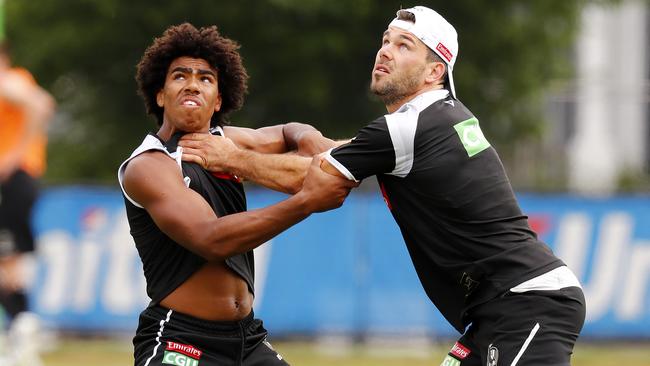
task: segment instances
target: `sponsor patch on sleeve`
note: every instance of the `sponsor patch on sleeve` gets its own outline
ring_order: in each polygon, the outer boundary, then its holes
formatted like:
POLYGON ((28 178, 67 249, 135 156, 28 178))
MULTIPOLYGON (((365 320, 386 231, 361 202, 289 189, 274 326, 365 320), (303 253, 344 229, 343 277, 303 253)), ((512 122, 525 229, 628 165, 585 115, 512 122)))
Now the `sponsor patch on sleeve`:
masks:
POLYGON ((491 146, 483 134, 480 128, 478 119, 474 117, 462 122, 457 123, 454 127, 469 157, 472 157, 491 146))

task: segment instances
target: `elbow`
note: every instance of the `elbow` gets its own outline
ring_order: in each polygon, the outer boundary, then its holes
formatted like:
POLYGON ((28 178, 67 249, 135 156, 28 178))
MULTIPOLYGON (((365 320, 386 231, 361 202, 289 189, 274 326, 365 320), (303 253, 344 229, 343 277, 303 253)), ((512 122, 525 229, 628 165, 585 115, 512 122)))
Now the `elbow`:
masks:
POLYGON ((216 244, 205 250, 199 255, 210 262, 223 261, 237 253, 232 253, 228 250, 226 245, 216 244))
POLYGON ((206 231, 205 235, 200 235, 195 238, 188 245, 184 245, 185 247, 206 260, 210 262, 217 261, 222 261, 236 254, 231 252, 231 245, 229 245, 228 241, 223 238, 217 238, 207 234, 211 231, 206 231))

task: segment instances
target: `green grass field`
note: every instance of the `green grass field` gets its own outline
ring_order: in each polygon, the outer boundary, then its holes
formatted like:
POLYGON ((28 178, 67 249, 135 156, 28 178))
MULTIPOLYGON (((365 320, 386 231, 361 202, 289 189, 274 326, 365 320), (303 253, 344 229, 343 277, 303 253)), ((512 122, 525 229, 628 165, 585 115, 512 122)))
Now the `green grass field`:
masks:
MULTIPOLYGON (((435 344, 430 347, 413 349, 409 347, 384 345, 380 346, 356 346, 337 347, 317 343, 295 342, 278 342, 273 345, 292 365, 327 366, 335 365, 342 366, 438 366, 452 343, 435 344)), ((45 366, 102 366, 133 365, 129 340, 99 339, 83 340, 79 339, 63 339, 56 349, 44 355, 45 366)), ((623 343, 594 343, 582 342, 577 345, 574 353, 573 366, 608 366, 621 365, 650 366, 650 342, 632 345, 623 343)))

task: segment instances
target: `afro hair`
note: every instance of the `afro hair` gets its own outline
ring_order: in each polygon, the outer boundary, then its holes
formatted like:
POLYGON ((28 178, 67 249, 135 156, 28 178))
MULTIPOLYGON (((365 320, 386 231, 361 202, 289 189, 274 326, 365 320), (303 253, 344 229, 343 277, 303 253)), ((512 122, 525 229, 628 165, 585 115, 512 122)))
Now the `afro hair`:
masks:
POLYGON ((239 46, 235 41, 221 36, 216 26, 204 27, 199 29, 188 23, 184 23, 169 28, 147 48, 137 67, 136 78, 139 94, 143 97, 148 114, 155 115, 159 127, 163 121, 163 109, 156 104, 156 95, 164 86, 169 66, 176 59, 180 57, 188 57, 206 60, 211 66, 218 70, 218 86, 222 99, 221 109, 212 116, 211 127, 227 124, 226 118, 229 113, 242 107, 247 88, 248 75, 238 52, 239 46))

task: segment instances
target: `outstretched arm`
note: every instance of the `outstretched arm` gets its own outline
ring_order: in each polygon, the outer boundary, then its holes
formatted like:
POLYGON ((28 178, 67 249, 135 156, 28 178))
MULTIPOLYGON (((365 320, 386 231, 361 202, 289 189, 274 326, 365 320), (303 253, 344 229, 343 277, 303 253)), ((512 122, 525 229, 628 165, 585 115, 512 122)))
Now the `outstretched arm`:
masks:
POLYGON ((322 133, 310 125, 295 122, 284 124, 255 129, 229 126, 224 127, 225 136, 232 140, 239 147, 243 149, 250 150, 262 153, 272 153, 279 154, 289 152, 294 152, 299 155, 311 157, 315 155, 323 152, 333 147, 338 146, 336 142, 323 136, 322 133))
POLYGON ((240 148, 235 145, 231 139, 207 134, 192 133, 184 136, 178 144, 183 147, 182 160, 193 162, 212 172, 227 172, 274 190, 293 194, 300 190, 311 159, 306 157, 294 154, 268 154, 240 148))
POLYGON ((300 190, 312 155, 318 154, 338 144, 334 141, 323 137, 321 133, 311 126, 298 123, 266 127, 256 130, 232 127, 226 127, 225 132, 229 139, 212 135, 195 133, 184 135, 179 144, 184 149, 183 160, 194 162, 211 171, 219 172, 226 171, 271 189, 287 193, 295 193, 300 190), (281 154, 289 151, 294 151, 298 154, 281 154))
POLYGON ((159 228, 175 241, 192 251, 209 260, 222 260, 237 254, 246 252, 260 245, 291 226, 299 222, 314 212, 324 211, 340 206, 354 184, 348 181, 323 172, 320 168, 320 158, 314 158, 309 167, 309 172, 302 188, 299 192, 285 200, 265 208, 218 217, 204 199, 194 191, 185 187, 176 163, 159 152, 147 152, 133 159, 126 167, 123 183, 126 193, 147 210, 159 228))

